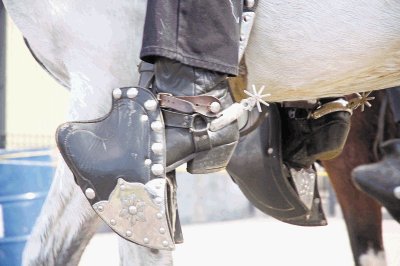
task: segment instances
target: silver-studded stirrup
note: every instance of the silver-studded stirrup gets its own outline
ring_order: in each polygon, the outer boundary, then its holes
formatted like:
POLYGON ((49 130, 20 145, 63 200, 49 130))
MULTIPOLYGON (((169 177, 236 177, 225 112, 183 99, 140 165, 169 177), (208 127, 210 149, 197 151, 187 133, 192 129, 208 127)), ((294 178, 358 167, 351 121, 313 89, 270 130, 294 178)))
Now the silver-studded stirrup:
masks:
POLYGON ((170 199, 175 187, 166 176, 166 158, 164 121, 157 99, 151 91, 145 88, 135 87, 115 89, 112 94, 112 107, 110 112, 105 116, 96 120, 65 123, 57 129, 57 144, 65 161, 73 173, 77 183, 81 188, 90 204, 98 215, 118 234, 125 239, 150 248, 170 250, 174 249, 174 211, 170 199))

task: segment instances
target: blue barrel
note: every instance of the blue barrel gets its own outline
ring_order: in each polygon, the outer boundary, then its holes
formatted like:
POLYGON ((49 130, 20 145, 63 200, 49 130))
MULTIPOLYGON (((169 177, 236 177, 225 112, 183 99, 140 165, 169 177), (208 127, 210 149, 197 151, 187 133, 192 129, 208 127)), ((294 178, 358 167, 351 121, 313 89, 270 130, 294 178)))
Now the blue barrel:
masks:
POLYGON ((38 216, 51 184, 55 168, 52 159, 51 150, 34 150, 14 151, 0 150, 0 266, 17 266, 21 265, 22 253, 28 237, 33 227, 38 216))

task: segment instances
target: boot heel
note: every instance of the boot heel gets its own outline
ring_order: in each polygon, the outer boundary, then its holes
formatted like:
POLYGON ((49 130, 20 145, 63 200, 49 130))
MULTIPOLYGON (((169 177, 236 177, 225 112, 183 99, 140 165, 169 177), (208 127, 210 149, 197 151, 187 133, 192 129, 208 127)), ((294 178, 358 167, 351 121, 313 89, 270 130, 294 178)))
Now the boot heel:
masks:
POLYGON ((187 171, 192 174, 204 174, 216 172, 224 169, 227 165, 232 155, 237 144, 237 141, 231 143, 223 145, 213 148, 209 150, 203 151, 196 154, 196 157, 187 163, 187 171))

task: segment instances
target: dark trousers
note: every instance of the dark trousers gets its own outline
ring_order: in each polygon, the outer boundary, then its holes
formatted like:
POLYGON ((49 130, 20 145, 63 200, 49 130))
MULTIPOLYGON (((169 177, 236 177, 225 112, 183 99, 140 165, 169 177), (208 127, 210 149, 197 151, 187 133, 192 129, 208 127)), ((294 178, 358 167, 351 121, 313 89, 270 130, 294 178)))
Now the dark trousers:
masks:
POLYGON ((148 0, 146 17, 143 36, 143 41, 141 53, 141 59, 153 64, 157 57, 164 57, 175 60, 188 65, 215 71, 231 75, 237 75, 238 71, 238 52, 240 33, 240 25, 242 9, 242 0, 148 0))
POLYGON ((390 106, 393 114, 393 117, 396 123, 400 123, 400 87, 393 87, 395 88, 388 89, 387 92, 389 99, 390 106))

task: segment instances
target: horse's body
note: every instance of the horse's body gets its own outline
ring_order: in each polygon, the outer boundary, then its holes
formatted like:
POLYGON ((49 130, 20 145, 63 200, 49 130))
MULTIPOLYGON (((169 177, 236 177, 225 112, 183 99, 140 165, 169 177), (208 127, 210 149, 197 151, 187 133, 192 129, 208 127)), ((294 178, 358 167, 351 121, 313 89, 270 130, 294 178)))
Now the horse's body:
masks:
MULTIPOLYGON (((343 95, 358 91, 382 89, 399 85, 400 79, 400 2, 393 0, 365 0, 361 1, 349 0, 329 1, 303 0, 299 1, 261 0, 259 6, 255 24, 246 54, 249 71, 249 84, 266 85, 271 94, 270 101, 313 99, 335 95, 343 95)), ((138 53, 141 42, 141 34, 146 1, 132 0, 118 0, 111 3, 103 0, 72 1, 50 0, 5 0, 6 9, 29 42, 37 56, 60 81, 73 88, 82 87, 81 81, 85 79, 85 85, 98 89, 134 84, 137 77, 135 65, 138 61, 138 53)))
MULTIPOLYGON (((267 85, 272 101, 311 99, 322 97, 347 94, 351 92, 385 88, 400 84, 400 50, 400 1, 389 0, 288 1, 270 0, 260 2, 256 22, 247 52, 247 62, 249 70, 249 84, 267 85)), ((36 56, 59 81, 71 89, 71 102, 68 120, 85 120, 100 117, 109 111, 111 90, 116 87, 135 85, 138 77, 136 67, 138 59, 146 2, 142 0, 120 0, 116 1, 94 0, 33 0, 3 0, 8 12, 27 40, 36 56)), ((64 163, 60 162, 50 194, 38 223, 27 246, 24 262, 43 265, 72 265, 77 263, 84 248, 94 232, 94 225, 98 220, 78 188, 64 163)), ((133 253, 129 263, 156 265, 154 260, 163 265, 171 263, 171 254, 167 252, 154 252, 123 242, 122 249, 133 253)))

